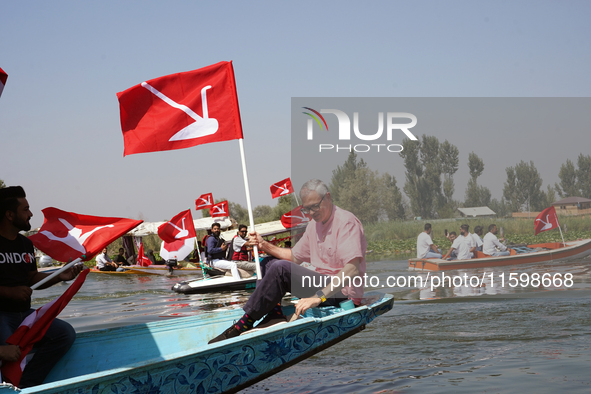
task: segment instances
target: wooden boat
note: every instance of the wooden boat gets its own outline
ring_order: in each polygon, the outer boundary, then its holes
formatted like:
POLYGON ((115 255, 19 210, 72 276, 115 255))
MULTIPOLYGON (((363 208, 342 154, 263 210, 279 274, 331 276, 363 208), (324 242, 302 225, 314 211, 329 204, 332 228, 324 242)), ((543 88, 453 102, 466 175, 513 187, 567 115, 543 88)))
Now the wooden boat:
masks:
MULTIPOLYGON (((306 310, 305 317, 289 323, 280 324, 259 330, 252 330, 238 337, 208 345, 207 342, 223 331, 242 315, 242 310, 221 311, 157 322, 79 333, 70 351, 55 365, 44 384, 22 390, 21 393, 68 394, 88 393, 99 394, 126 393, 157 393, 161 394, 202 393, 227 393, 236 392, 313 355, 364 329, 367 324, 393 307, 393 295, 377 293, 367 293, 362 306, 349 310, 331 307, 306 310)), ((0 389, 0 394, 14 393, 14 389, 4 384, 0 389)), ((293 313, 294 306, 284 307, 285 313, 293 313)))
POLYGON ((90 273, 98 274, 117 275, 125 275, 134 274, 147 275, 151 275, 151 273, 146 273, 132 269, 128 269, 127 270, 128 266, 124 267, 126 271, 101 271, 95 267, 94 267, 90 269, 90 273))
POLYGON ((251 289, 255 289, 257 279, 256 275, 246 278, 236 279, 231 276, 223 275, 208 275, 204 278, 194 279, 180 282, 175 284, 172 288, 173 291, 184 294, 197 294, 213 292, 251 289))
POLYGON ((168 266, 164 265, 151 265, 146 267, 137 265, 123 267, 133 272, 130 273, 143 274, 170 275, 176 276, 181 275, 202 275, 202 271, 201 268, 195 267, 176 267, 171 270, 168 266))
POLYGON ((436 271, 477 268, 536 263, 548 261, 560 261, 583 257, 591 254, 591 239, 567 242, 564 246, 562 242, 534 244, 511 249, 511 255, 494 257, 478 252, 475 258, 467 260, 455 260, 449 261, 441 259, 409 259, 409 269, 414 270, 423 270, 436 271))

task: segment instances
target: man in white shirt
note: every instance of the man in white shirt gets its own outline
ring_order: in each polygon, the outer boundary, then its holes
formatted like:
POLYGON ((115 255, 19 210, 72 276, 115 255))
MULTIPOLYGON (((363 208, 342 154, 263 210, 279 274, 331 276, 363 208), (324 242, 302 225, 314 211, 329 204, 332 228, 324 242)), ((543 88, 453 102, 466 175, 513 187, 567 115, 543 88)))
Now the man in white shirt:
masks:
POLYGON ((122 271, 125 269, 119 269, 117 264, 113 262, 107 253, 107 248, 102 249, 102 253, 96 256, 96 267, 101 271, 122 271))
POLYGON ((436 245, 434 245, 431 237, 432 229, 430 222, 424 225, 424 232, 420 233, 417 239, 417 258, 421 259, 426 258, 441 258, 442 256, 436 245))
POLYGON ((492 256, 507 256, 511 254, 507 249, 507 247, 500 242, 496 236, 497 231, 497 227, 494 223, 489 226, 489 232, 485 236, 483 240, 483 253, 492 256))
POLYGON ((483 229, 482 226, 476 226, 474 229, 474 233, 469 235, 473 236, 472 237, 475 243, 476 249, 474 250, 482 252, 483 248, 483 242, 482 237, 481 239, 483 229))
POLYGON ((471 259, 476 247, 473 239, 469 232, 469 225, 463 224, 460 228, 460 235, 454 241, 449 251, 443 259, 449 258, 454 250, 457 251, 457 260, 471 259))

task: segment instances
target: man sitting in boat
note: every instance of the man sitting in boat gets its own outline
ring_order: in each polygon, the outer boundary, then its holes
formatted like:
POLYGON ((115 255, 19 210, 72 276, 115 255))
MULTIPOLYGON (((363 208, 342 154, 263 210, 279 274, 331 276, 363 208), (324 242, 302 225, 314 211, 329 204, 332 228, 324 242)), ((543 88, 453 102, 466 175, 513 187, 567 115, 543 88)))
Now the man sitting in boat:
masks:
POLYGON ((476 246, 476 247, 475 251, 479 251, 482 252, 483 248, 483 243, 482 234, 483 230, 482 226, 476 226, 474 229, 474 233, 469 235, 473 236, 472 237, 476 246))
POLYGON ((236 263, 231 261, 225 260, 225 253, 229 245, 224 240, 220 238, 221 228, 219 223, 213 223, 211 227, 212 234, 206 239, 207 247, 207 261, 212 267, 225 270, 230 270, 230 271, 235 279, 241 279, 236 263))
POLYGON ((473 253, 475 250, 475 244, 473 239, 469 232, 469 225, 465 224, 460 226, 460 235, 454 240, 450 249, 444 258, 445 259, 449 259, 451 255, 455 250, 457 253, 457 259, 460 260, 470 259, 473 258, 473 253))
MULTIPOLYGON (((35 312, 31 307, 32 285, 46 278, 49 274, 38 272, 35 258, 33 242, 19 232, 31 230, 30 220, 32 216, 24 189, 18 185, 0 189, 0 344, 3 348, 1 358, 6 361, 13 361, 18 353, 14 347, 6 346, 6 341, 19 326, 27 316, 35 312)), ((25 367, 19 385, 20 389, 41 384, 59 359, 67 352, 75 340, 76 332, 69 323, 55 318, 41 340, 35 346, 36 351, 25 367)), ((40 287, 46 288, 60 282, 74 279, 82 269, 83 265, 75 265, 40 287)))
POLYGON ((230 259, 235 262, 238 268, 250 272, 256 272, 256 264, 249 261, 249 253, 253 248, 247 244, 248 239, 247 234, 247 226, 243 224, 239 224, 238 233, 233 239, 231 243, 232 249, 232 254, 230 259))
POLYGON ((96 267, 101 271, 124 271, 124 269, 119 267, 116 263, 112 261, 107 252, 107 248, 102 249, 102 253, 96 256, 96 267))
POLYGON ((250 234, 249 244, 254 245, 274 258, 268 258, 261 262, 262 280, 258 281, 256 288, 243 308, 245 313, 242 318, 218 336, 208 343, 212 343, 235 337, 252 328, 256 321, 267 315, 259 325, 266 325, 276 321, 287 321, 281 309, 281 299, 288 292, 300 298, 295 310, 296 317, 302 314, 308 309, 319 306, 338 306, 341 301, 352 299, 356 306, 360 304, 363 293, 363 276, 366 270, 365 257, 367 244, 361 222, 351 213, 333 205, 328 188, 322 181, 315 179, 307 182, 301 187, 302 212, 307 213, 312 217, 302 237, 292 249, 279 247, 265 240, 256 231, 250 234), (299 266, 304 262, 310 262, 315 271, 299 266))
POLYGON ((420 233, 417 239, 417 258, 421 259, 426 258, 436 258, 441 259, 442 255, 435 244, 434 246, 431 236, 432 232, 432 227, 430 223, 426 223, 424 226, 424 231, 420 233))
POLYGON ((500 242, 496 235, 498 231, 496 224, 491 224, 488 229, 489 231, 485 236, 483 240, 483 253, 492 256, 506 256, 510 255, 510 251, 508 251, 506 246, 500 242))

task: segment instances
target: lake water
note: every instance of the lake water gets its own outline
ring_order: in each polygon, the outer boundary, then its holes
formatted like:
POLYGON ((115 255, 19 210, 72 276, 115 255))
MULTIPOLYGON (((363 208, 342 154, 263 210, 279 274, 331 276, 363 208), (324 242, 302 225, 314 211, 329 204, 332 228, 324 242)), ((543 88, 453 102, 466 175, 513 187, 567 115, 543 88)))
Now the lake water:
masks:
MULTIPOLYGON (((246 393, 268 392, 275 393, 392 393, 400 392, 461 393, 486 392, 500 393, 529 392, 591 392, 591 258, 586 258, 566 263, 553 263, 445 272, 451 278, 463 278, 467 286, 437 287, 433 277, 420 288, 412 286, 388 287, 386 283, 409 282, 412 277, 426 279, 427 273, 407 271, 407 260, 368 262, 367 273, 376 277, 372 283, 380 290, 394 294, 396 299, 393 310, 370 323, 364 331, 292 367, 242 391, 246 393), (568 274, 572 274, 572 281, 565 286, 561 281, 568 274), (539 274, 540 282, 530 283, 539 274), (553 284, 540 278, 555 279, 553 284), (506 281, 501 288, 501 277, 506 281)), ((222 308, 240 308, 248 298, 250 291, 201 295, 178 295, 169 289, 181 279, 160 276, 104 275, 90 273, 82 289, 59 317, 69 322, 80 332, 101 328, 188 316, 222 308)), ((51 300, 64 291, 67 285, 61 284, 48 289, 33 292, 35 307, 51 300)))

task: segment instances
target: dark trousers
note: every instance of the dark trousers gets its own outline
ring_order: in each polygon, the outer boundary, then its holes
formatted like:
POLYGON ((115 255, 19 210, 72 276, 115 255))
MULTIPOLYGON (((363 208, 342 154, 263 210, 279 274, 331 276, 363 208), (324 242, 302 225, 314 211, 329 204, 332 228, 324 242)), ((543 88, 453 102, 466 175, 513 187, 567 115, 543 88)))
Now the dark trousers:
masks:
MULTIPOLYGON (((24 369, 19 386, 21 388, 29 387, 42 384, 45 378, 58 360, 65 355, 72 345, 76 337, 75 331, 69 323, 55 318, 42 340, 37 343, 31 352, 35 354, 24 369)), ((18 327, 27 316, 35 311, 33 308, 26 312, 0 312, 0 345, 6 345, 6 340, 18 327)))
MULTIPOLYGON (((289 261, 270 258, 266 258, 261 263, 262 280, 258 281, 255 290, 243 308, 246 313, 252 318, 256 320, 260 319, 272 310, 281 300, 288 291, 293 295, 300 298, 306 298, 314 296, 317 291, 324 288, 325 278, 329 278, 326 283, 330 285, 330 276, 321 274, 317 272, 307 269, 289 261), (302 287, 302 279, 303 277, 306 285, 302 287)), ((340 291, 320 305, 322 306, 339 306, 339 302, 349 299, 340 291)))

